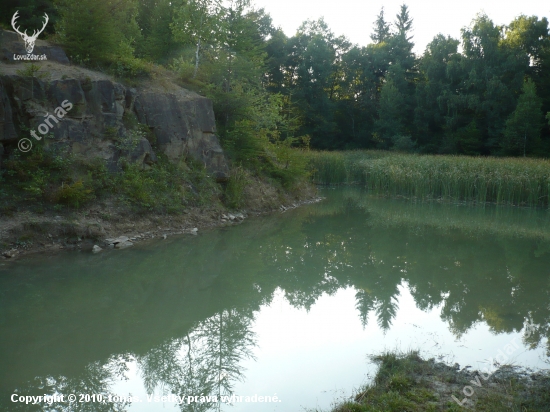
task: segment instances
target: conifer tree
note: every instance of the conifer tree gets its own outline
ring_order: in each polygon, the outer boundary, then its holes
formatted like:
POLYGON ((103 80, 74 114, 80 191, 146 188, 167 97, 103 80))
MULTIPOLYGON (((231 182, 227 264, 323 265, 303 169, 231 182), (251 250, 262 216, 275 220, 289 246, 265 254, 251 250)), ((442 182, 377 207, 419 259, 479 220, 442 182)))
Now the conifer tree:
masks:
POLYGON ((396 34, 403 37, 408 41, 412 40, 412 36, 408 36, 410 31, 412 28, 413 19, 410 18, 407 4, 402 4, 400 7, 400 13, 396 15, 396 19, 395 25, 397 30, 396 34))
POLYGON ((373 41, 377 44, 382 43, 388 39, 390 35, 390 24, 385 21, 384 14, 384 7, 382 7, 380 12, 374 24, 374 33, 370 36, 373 41))

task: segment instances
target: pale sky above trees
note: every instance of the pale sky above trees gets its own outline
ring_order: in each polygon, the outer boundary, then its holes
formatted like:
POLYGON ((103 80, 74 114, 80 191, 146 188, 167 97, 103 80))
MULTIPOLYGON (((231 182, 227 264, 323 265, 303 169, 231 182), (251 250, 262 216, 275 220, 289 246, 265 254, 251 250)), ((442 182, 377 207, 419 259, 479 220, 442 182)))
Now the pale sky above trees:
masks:
POLYGON ((393 22, 400 6, 404 2, 409 6, 410 14, 413 19, 414 49, 415 54, 422 54, 427 44, 439 33, 460 39, 460 28, 469 25, 477 13, 484 12, 498 25, 508 24, 516 17, 521 14, 550 18, 550 3, 546 0, 464 0, 453 2, 437 0, 377 0, 371 1, 365 0, 256 0, 254 2, 257 8, 264 8, 272 16, 274 26, 280 26, 288 36, 292 36, 304 20, 323 17, 332 31, 337 35, 344 35, 354 43, 365 45, 371 42, 370 36, 374 22, 382 6, 385 6, 385 15, 388 21, 393 22))

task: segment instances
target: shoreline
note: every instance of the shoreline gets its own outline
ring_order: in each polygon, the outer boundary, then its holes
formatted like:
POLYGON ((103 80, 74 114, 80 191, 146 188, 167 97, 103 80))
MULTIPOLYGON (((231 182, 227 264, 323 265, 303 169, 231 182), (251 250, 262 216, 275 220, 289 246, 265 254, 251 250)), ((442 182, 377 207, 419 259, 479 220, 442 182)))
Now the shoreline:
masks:
MULTIPOLYGON (((418 351, 403 353, 390 351, 371 357, 371 361, 378 365, 378 369, 372 382, 360 390, 349 400, 341 403, 330 410, 334 412, 398 412, 409 410, 421 412, 438 411, 455 411, 474 410, 495 411, 512 410, 547 411, 550 404, 550 373, 549 369, 532 370, 528 368, 506 364, 499 365, 489 374, 470 369, 470 365, 460 368, 458 362, 451 366, 443 362, 437 362, 432 358, 427 360, 420 357, 418 351)), ((312 412, 319 410, 308 410, 312 412)))
POLYGON ((80 251, 86 253, 101 253, 101 250, 126 248, 147 241, 165 239, 169 236, 188 234, 194 235, 203 230, 236 225, 249 218, 290 210, 309 204, 316 203, 325 198, 316 195, 293 201, 287 198, 274 208, 273 204, 258 208, 245 208, 231 211, 220 206, 193 207, 181 214, 173 215, 149 214, 135 215, 118 213, 110 214, 100 208, 92 207, 76 213, 61 215, 39 215, 28 212, 20 212, 11 217, 0 218, 0 263, 14 262, 25 256, 34 255, 46 255, 51 256, 66 251, 80 251), (102 249, 94 252, 96 246, 102 249))

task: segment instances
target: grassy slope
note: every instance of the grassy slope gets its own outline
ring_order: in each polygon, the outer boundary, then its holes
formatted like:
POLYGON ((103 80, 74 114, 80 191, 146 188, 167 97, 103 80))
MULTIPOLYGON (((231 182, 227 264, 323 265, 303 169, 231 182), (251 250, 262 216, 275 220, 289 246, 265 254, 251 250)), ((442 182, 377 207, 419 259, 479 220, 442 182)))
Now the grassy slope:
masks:
POLYGON ((502 366, 486 380, 479 378, 481 387, 472 383, 476 381, 477 372, 470 372, 466 369, 459 370, 458 365, 451 367, 441 363, 437 363, 432 359, 426 361, 419 357, 417 352, 402 354, 388 352, 371 358, 379 366, 374 382, 359 392, 353 401, 346 402, 336 407, 332 412, 400 412, 457 411, 472 410, 492 412, 513 411, 550 411, 550 375, 546 373, 536 373, 528 374, 509 366, 502 366), (474 394, 467 398, 462 391, 466 386, 475 387, 474 394), (458 403, 453 399, 453 395, 457 398, 458 403), (460 406, 458 402, 462 402, 465 406, 460 406), (468 399, 465 403, 464 398, 468 399))

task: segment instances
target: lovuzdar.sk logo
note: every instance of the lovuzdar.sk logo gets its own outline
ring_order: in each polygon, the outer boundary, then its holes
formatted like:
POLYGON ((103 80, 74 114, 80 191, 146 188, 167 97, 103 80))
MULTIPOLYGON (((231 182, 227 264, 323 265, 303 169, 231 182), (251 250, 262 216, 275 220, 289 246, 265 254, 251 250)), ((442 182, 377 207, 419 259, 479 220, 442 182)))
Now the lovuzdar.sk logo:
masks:
POLYGON ((33 52, 37 38, 44 30, 49 20, 48 14, 44 13, 44 22, 42 28, 39 30, 34 30, 32 35, 28 35, 26 30, 23 32, 21 32, 19 27, 16 27, 16 21, 19 17, 18 12, 20 11, 16 11, 13 16, 11 22, 12 26, 16 33, 20 35, 25 43, 26 55, 20 55, 14 54, 14 61, 17 60, 47 60, 46 55, 37 55, 33 54, 33 52))

